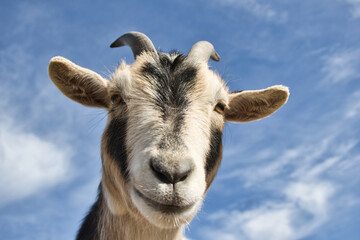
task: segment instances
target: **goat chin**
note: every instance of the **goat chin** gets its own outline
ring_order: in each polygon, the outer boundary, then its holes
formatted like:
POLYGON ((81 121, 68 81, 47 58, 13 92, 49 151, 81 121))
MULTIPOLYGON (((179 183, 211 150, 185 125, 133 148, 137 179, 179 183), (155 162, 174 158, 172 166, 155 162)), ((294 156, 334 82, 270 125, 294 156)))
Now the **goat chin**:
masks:
POLYGON ((152 224, 160 228, 167 229, 176 228, 189 223, 193 218, 201 207, 202 203, 202 200, 198 200, 198 201, 190 205, 182 207, 166 206, 158 206, 154 207, 153 203, 149 203, 149 201, 143 197, 139 196, 139 195, 135 189, 132 189, 130 193, 132 201, 142 216, 152 224))

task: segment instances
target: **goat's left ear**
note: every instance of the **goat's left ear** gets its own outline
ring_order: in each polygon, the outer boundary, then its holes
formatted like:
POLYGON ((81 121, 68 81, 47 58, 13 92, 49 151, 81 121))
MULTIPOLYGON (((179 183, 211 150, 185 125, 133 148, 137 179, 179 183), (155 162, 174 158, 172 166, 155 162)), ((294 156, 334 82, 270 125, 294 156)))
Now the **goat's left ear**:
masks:
POLYGON ((228 106, 225 110, 225 118, 227 121, 240 122, 248 122, 260 119, 266 117, 270 115, 276 111, 287 102, 289 95, 289 91, 287 87, 279 85, 276 85, 263 90, 247 91, 229 93, 229 102, 228 106))
POLYGON ((50 60, 49 66, 49 77, 62 93, 71 99, 77 102, 86 106, 106 108, 110 105, 110 100, 108 91, 109 81, 98 74, 90 70, 79 66, 67 59, 62 57, 55 57, 50 60))

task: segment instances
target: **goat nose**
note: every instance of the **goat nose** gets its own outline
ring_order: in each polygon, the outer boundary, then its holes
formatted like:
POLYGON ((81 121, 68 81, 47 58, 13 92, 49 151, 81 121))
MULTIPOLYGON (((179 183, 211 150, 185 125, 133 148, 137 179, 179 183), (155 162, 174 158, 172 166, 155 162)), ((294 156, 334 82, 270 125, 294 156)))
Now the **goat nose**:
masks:
POLYGON ((172 166, 168 164, 166 164, 158 159, 152 158, 150 161, 150 167, 156 177, 161 181, 168 184, 175 184, 179 182, 184 181, 189 176, 193 169, 193 165, 191 160, 189 159, 185 159, 175 166, 172 166))

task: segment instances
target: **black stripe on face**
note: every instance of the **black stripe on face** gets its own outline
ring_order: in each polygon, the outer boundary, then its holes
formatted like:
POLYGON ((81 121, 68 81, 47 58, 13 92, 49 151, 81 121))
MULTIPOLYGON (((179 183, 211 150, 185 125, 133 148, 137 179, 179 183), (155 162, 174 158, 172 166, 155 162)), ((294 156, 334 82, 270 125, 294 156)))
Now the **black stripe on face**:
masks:
POLYGON ((126 142, 127 123, 127 119, 123 118, 117 119, 116 118, 111 121, 106 130, 105 136, 107 137, 107 150, 110 156, 115 160, 119 167, 123 176, 125 181, 127 181, 129 172, 128 171, 127 157, 126 142))
POLYGON ((212 126, 210 132, 211 130, 210 141, 210 149, 207 155, 206 161, 206 165, 205 169, 207 175, 212 171, 217 164, 217 161, 221 161, 220 156, 222 152, 222 131, 219 129, 212 126))
POLYGON ((177 125, 182 123, 184 118, 184 110, 189 104, 189 95, 194 86, 197 73, 197 68, 188 64, 184 64, 185 57, 180 54, 172 61, 167 54, 159 53, 159 59, 154 63, 146 62, 142 69, 142 74, 148 79, 155 79, 153 83, 155 92, 156 92, 155 105, 161 110, 163 119, 167 120, 169 116, 174 114, 175 124, 177 125))

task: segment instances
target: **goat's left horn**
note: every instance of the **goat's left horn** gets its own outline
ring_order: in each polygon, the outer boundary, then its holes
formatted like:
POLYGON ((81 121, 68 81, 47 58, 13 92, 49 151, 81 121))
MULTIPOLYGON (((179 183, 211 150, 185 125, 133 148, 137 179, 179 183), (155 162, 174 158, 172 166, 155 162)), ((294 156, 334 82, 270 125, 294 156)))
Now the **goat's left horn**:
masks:
POLYGON ((220 59, 220 57, 216 52, 213 46, 210 42, 204 41, 200 41, 193 45, 193 46, 189 52, 187 58, 195 61, 202 62, 207 62, 209 59, 210 58, 214 60, 215 61, 219 61, 220 59))
POLYGON ((112 48, 119 47, 127 45, 131 47, 134 57, 135 58, 139 55, 144 51, 152 52, 156 52, 156 50, 152 42, 145 34, 138 32, 128 32, 123 35, 113 42, 110 46, 112 48))

